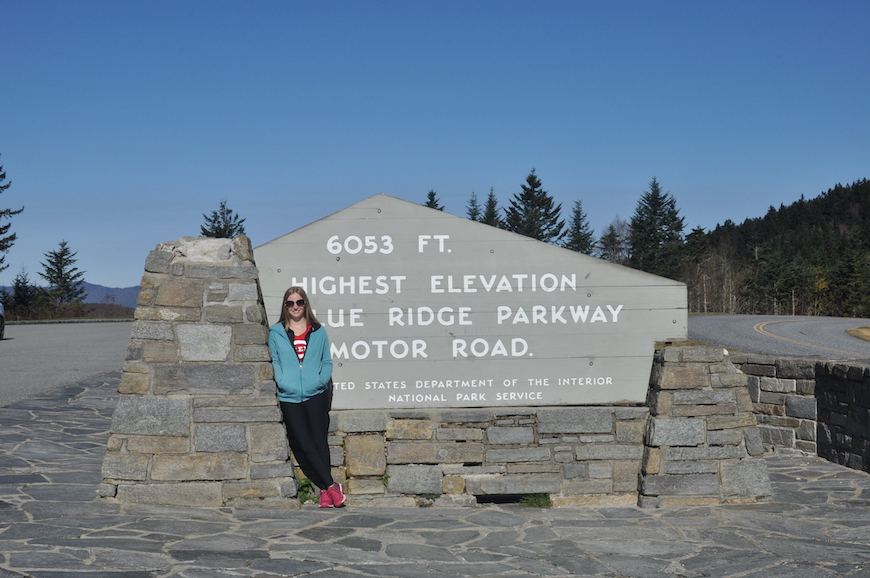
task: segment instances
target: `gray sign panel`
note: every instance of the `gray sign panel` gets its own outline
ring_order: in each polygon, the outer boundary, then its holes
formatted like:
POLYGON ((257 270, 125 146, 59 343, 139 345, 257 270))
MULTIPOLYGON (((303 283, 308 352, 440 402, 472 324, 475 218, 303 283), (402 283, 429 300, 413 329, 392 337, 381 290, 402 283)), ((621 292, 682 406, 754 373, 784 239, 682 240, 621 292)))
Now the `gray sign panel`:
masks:
POLYGON ((395 198, 377 195, 254 249, 270 324, 277 322, 284 290, 293 285, 305 287, 320 322, 327 328, 332 344, 336 409, 566 405, 645 401, 655 342, 687 338, 686 286, 681 283, 627 268, 395 198))

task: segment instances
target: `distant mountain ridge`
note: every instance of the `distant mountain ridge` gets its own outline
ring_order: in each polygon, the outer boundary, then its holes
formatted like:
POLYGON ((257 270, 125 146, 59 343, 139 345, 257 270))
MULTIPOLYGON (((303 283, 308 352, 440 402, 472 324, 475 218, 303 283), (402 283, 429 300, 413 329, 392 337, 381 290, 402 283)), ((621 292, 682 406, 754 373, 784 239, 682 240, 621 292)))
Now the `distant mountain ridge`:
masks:
MULTIPOLYGON (((138 286, 123 288, 114 288, 83 282, 82 286, 85 291, 84 303, 100 303, 115 304, 135 308, 136 306, 140 287, 138 286)), ((5 289, 8 293, 12 293, 12 287, 0 287, 0 289, 5 289)))
POLYGON ((136 308, 140 287, 138 286, 123 288, 112 288, 94 284, 83 282, 82 286, 85 290, 86 294, 84 301, 86 303, 112 303, 123 306, 136 308))

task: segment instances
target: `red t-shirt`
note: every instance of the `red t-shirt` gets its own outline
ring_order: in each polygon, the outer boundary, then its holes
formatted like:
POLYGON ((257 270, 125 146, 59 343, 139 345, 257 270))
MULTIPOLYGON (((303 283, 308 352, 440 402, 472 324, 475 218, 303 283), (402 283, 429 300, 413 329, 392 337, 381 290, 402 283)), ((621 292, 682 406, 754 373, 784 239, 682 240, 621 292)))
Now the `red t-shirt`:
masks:
POLYGON ((303 360, 306 350, 307 346, 306 338, 312 328, 309 324, 305 330, 305 331, 298 335, 294 335, 294 340, 293 345, 299 358, 300 364, 303 360))

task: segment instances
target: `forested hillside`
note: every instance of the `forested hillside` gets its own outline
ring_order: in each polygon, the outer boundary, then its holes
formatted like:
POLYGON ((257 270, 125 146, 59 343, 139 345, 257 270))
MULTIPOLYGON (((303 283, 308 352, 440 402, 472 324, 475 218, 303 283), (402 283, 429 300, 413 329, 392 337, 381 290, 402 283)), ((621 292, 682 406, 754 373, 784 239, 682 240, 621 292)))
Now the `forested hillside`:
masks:
POLYGON ((862 317, 870 316, 870 181, 865 179, 846 186, 838 185, 812 200, 802 199, 788 206, 772 207, 764 217, 749 219, 738 225, 728 221, 708 233, 697 229, 686 236, 684 265, 680 279, 689 285, 690 311, 710 312, 849 316, 862 317))

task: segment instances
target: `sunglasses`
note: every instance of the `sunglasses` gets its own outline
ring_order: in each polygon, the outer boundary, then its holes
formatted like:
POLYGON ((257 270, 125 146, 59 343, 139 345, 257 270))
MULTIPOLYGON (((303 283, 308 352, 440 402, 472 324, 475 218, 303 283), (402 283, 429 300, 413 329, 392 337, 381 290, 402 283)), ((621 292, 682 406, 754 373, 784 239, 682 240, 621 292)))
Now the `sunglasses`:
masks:
POLYGON ((289 308, 289 307, 293 307, 295 305, 299 307, 303 307, 305 304, 305 300, 301 299, 296 301, 289 300, 285 302, 285 306, 289 308))

